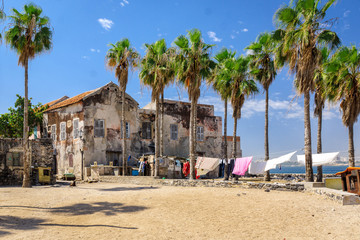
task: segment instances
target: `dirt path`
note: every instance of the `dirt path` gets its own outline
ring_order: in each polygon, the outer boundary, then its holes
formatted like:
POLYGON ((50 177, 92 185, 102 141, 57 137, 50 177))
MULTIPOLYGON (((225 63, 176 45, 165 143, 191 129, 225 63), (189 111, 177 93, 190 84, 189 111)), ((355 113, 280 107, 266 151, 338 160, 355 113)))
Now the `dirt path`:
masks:
POLYGON ((332 201, 324 199, 320 196, 301 193, 273 191, 267 193, 262 190, 252 190, 236 188, 200 188, 158 187, 96 183, 98 184, 83 184, 73 188, 67 186, 59 187, 35 187, 28 189, 4 187, 0 189, 0 238, 9 239, 189 239, 339 239, 359 239, 360 233, 360 206, 342 206, 332 201))

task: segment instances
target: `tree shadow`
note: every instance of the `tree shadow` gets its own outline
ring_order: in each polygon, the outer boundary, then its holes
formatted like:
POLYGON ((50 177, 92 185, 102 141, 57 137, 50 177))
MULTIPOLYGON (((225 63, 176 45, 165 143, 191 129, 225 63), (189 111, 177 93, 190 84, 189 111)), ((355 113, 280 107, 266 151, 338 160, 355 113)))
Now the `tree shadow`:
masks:
POLYGON ((133 227, 124 227, 112 225, 99 224, 89 225, 69 224, 65 224, 47 223, 45 219, 37 218, 24 218, 12 216, 0 216, 0 237, 6 235, 10 234, 12 233, 4 230, 31 230, 38 229, 49 226, 68 227, 84 228, 95 227, 104 227, 122 229, 128 229, 130 230, 137 229, 139 228, 133 227))
POLYGON ((93 202, 95 203, 83 203, 75 204, 68 206, 49 209, 51 213, 62 213, 72 215, 88 215, 101 212, 102 213, 108 216, 116 215, 118 213, 125 213, 136 212, 141 211, 147 209, 147 207, 141 206, 125 206, 121 203, 98 202, 93 202))
POLYGON ((79 203, 67 206, 52 208, 48 208, 28 206, 0 206, 0 208, 20 208, 40 210, 44 210, 51 213, 59 214, 63 214, 75 216, 82 215, 90 215, 96 213, 102 213, 108 216, 112 216, 121 213, 129 213, 141 211, 148 209, 144 206, 126 205, 120 203, 98 202, 92 203, 79 203))
POLYGON ((110 188, 98 189, 96 190, 103 191, 136 191, 141 190, 154 189, 158 189, 158 187, 154 187, 150 186, 152 187, 120 187, 110 188))

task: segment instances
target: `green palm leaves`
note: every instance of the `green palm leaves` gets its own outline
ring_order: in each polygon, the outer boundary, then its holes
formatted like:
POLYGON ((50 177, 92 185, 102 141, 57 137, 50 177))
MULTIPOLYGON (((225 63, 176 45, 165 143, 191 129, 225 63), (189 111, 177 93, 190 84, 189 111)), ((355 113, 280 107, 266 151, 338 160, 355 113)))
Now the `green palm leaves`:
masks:
POLYGON ((12 9, 13 15, 9 16, 10 21, 10 25, 9 29, 5 32, 5 40, 8 45, 17 52, 19 56, 19 60, 18 64, 24 66, 27 60, 34 58, 38 54, 42 52, 51 48, 52 44, 52 32, 49 25, 49 21, 48 17, 41 17, 42 12, 41 8, 33 4, 29 4, 24 6, 24 11, 25 12, 21 13, 15 9, 12 9))
POLYGON ((135 49, 131 47, 129 40, 125 38, 119 41, 114 44, 109 44, 110 48, 106 55, 106 64, 110 70, 115 70, 115 75, 118 80, 121 89, 126 90, 128 79, 128 71, 134 67, 136 67, 139 58, 139 54, 135 49))
POLYGON ((145 44, 147 49, 144 57, 141 62, 141 70, 139 76, 142 81, 144 85, 150 86, 152 90, 152 100, 154 101, 163 93, 166 86, 174 79, 175 75, 175 68, 174 63, 172 60, 175 55, 175 48, 167 48, 164 38, 152 44, 145 44))
POLYGON ((215 67, 215 63, 211 60, 210 55, 210 51, 213 46, 208 44, 204 43, 202 39, 201 33, 198 29, 194 29, 188 32, 188 38, 181 34, 173 43, 178 47, 178 53, 176 58, 177 70, 177 75, 179 82, 183 84, 188 91, 189 99, 190 100, 194 99, 196 102, 200 95, 201 81, 211 76, 211 70, 215 67))

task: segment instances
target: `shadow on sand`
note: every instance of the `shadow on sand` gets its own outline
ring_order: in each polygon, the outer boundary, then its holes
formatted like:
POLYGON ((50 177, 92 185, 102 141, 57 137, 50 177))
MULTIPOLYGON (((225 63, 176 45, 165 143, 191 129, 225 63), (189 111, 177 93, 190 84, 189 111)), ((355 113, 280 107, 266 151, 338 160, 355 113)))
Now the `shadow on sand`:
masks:
POLYGON ((11 234, 13 233, 4 230, 23 230, 21 231, 39 229, 49 226, 66 227, 84 228, 95 227, 104 227, 122 229, 127 229, 131 230, 138 229, 135 227, 125 227, 110 225, 106 225, 98 224, 92 225, 64 224, 46 223, 46 219, 34 218, 24 218, 12 216, 0 216, 0 237, 11 234))
POLYGON ((102 213, 108 216, 112 216, 121 213, 129 213, 141 211, 148 209, 144 206, 125 205, 121 203, 99 202, 95 202, 93 203, 80 203, 74 204, 67 206, 51 208, 36 207, 30 206, 0 206, 0 208, 18 208, 38 210, 53 213, 59 214, 63 214, 75 216, 82 215, 90 215, 96 213, 102 213))
POLYGON ((158 187, 155 187, 151 186, 149 187, 122 187, 108 188, 104 188, 98 189, 96 190, 103 191, 116 191, 114 192, 119 191, 134 191, 145 190, 152 189, 150 190, 158 189, 158 187))

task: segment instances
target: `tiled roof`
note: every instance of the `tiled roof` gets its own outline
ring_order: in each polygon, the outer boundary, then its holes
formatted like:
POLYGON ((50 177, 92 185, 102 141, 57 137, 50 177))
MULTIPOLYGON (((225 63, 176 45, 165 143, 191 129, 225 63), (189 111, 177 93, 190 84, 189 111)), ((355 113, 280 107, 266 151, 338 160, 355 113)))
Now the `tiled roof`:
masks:
POLYGON ((83 100, 83 98, 90 94, 94 92, 96 90, 92 90, 80 94, 71 98, 69 98, 54 105, 47 109, 45 112, 49 111, 63 107, 71 105, 79 102, 83 100))
POLYGON ((47 106, 51 107, 56 104, 65 100, 69 98, 68 96, 63 96, 63 97, 52 101, 45 104, 44 105, 44 106, 49 105, 47 106))

